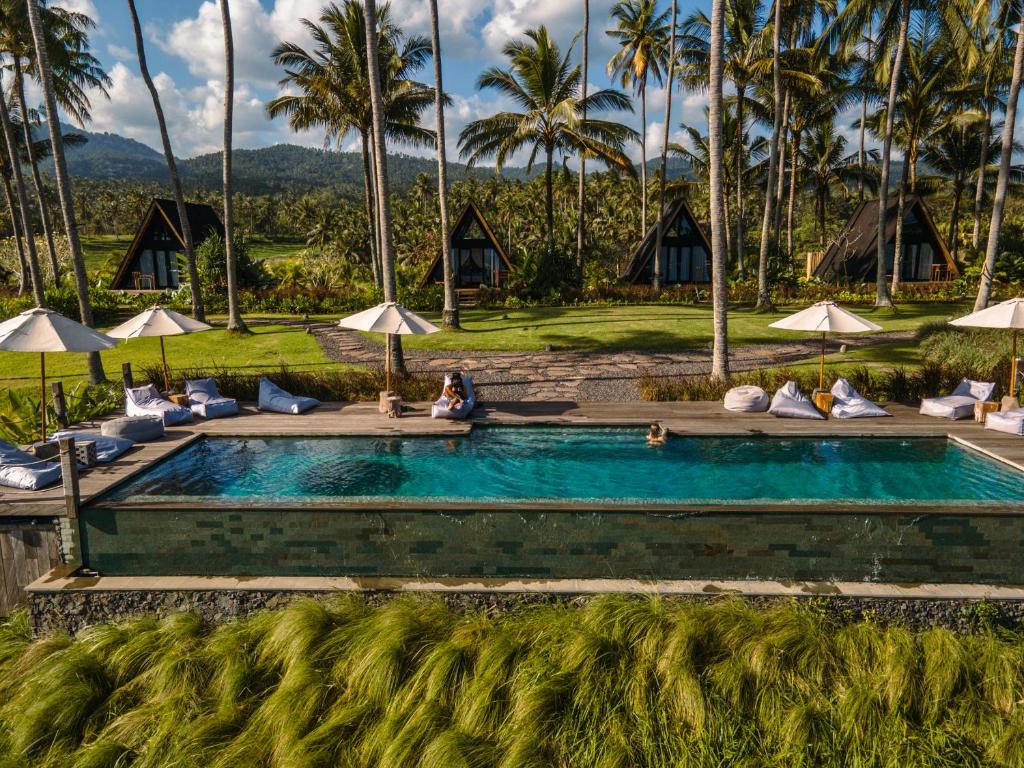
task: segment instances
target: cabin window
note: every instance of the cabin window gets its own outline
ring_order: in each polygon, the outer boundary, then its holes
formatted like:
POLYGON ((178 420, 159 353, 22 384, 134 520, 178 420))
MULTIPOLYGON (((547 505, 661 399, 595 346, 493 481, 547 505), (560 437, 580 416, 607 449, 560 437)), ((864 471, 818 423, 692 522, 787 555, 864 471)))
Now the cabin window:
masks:
POLYGON ((160 251, 156 253, 157 280, 156 281, 158 287, 165 287, 168 285, 167 264, 167 255, 166 251, 160 251))
MULTIPOLYGON (((702 246, 685 245, 681 246, 669 245, 662 245, 662 279, 667 284, 678 283, 701 282, 707 282, 706 251, 702 246)), ((646 272, 649 277, 653 272, 653 265, 649 265, 646 272)))
POLYGON ((148 275, 152 276, 154 273, 154 265, 153 252, 147 249, 142 251, 140 258, 140 272, 144 275, 148 275))
POLYGON ((170 283, 169 283, 171 287, 177 288, 180 284, 179 277, 179 266, 177 252, 168 252, 168 263, 170 283))

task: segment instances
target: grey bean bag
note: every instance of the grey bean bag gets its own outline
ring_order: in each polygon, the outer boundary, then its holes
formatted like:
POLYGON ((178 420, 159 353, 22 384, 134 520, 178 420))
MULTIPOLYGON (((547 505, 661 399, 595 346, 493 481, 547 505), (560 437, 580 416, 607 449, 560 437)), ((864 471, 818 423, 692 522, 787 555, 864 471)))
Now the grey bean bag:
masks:
POLYGON ((162 438, 165 433, 164 421, 161 415, 153 415, 151 416, 129 416, 117 418, 106 421, 101 424, 101 434, 106 437, 119 438, 124 438, 136 443, 143 443, 162 438))
POLYGON ((892 415, 881 407, 860 395, 852 385, 844 378, 839 378, 830 390, 834 398, 831 413, 833 417, 842 419, 859 418, 888 417, 892 415))
POLYGON ((987 415, 984 428, 1020 436, 1024 436, 1024 407, 1003 412, 994 412, 987 415))
POLYGON ((826 418, 802 392, 795 381, 789 381, 776 392, 769 407, 768 412, 775 416, 784 418, 815 419, 822 420, 826 418))
POLYGON ((236 415, 238 411, 238 405, 235 399, 220 396, 213 378, 196 380, 186 380, 185 387, 189 400, 191 411, 194 415, 207 419, 213 419, 236 415))
POLYGON ((724 396, 724 408, 731 411, 742 412, 764 412, 768 410, 770 404, 770 400, 767 394, 762 388, 752 385, 745 385, 732 388, 724 396))
POLYGON ((974 410, 974 404, 978 401, 988 401, 992 396, 995 389, 995 383, 973 381, 965 378, 960 383, 949 396, 923 399, 921 404, 920 413, 924 415, 956 420, 972 418, 974 410))
POLYGON ((160 416, 165 426, 171 426, 192 421, 192 412, 188 409, 177 405, 161 397, 155 386, 151 384, 140 387, 126 389, 126 398, 125 411, 127 416, 160 416))
POLYGON ((260 381, 257 406, 259 410, 287 414, 300 414, 320 405, 320 401, 314 398, 292 395, 264 377, 260 381))
POLYGON ((37 490, 58 481, 61 477, 61 468, 59 463, 40 459, 4 441, 0 441, 0 485, 25 490, 37 490))
POLYGON ((446 375, 444 381, 442 396, 432 405, 431 414, 433 418, 464 419, 474 410, 476 402, 471 376, 463 376, 462 380, 466 391, 466 399, 457 407, 450 409, 448 407, 450 401, 443 393, 444 389, 450 385, 450 377, 446 375))
POLYGON ((47 439, 51 442, 56 442, 63 438, 73 438, 77 441, 90 441, 95 443, 97 463, 110 463, 134 446, 134 441, 124 437, 117 437, 94 433, 68 430, 55 433, 47 439))

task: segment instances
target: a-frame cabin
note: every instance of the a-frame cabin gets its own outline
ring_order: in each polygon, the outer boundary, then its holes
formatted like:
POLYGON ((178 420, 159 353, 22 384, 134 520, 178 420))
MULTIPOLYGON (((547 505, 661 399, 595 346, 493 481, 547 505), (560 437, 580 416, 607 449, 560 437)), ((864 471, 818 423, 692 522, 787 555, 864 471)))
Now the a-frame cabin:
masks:
MULTIPOLYGON (((451 230, 448 253, 452 266, 456 289, 478 289, 482 286, 499 287, 505 283, 512 268, 510 261, 481 212, 473 202, 468 202, 461 211, 451 230)), ((425 276, 422 284, 444 283, 443 266, 440 252, 435 258, 425 276)))
MULTIPOLYGON (((141 291, 174 289, 187 280, 186 266, 183 262, 184 242, 176 203, 172 200, 154 199, 146 210, 141 223, 116 273, 111 287, 116 290, 141 291)), ((223 224, 214 208, 205 204, 185 203, 194 246, 198 247, 210 235, 224 236, 223 224)))
MULTIPOLYGON (((711 245, 685 199, 680 198, 668 204, 663 217, 665 224, 662 240, 662 285, 695 284, 709 283, 711 278, 711 245)), ((652 284, 655 264, 654 254, 657 241, 657 223, 652 225, 641 242, 635 248, 620 275, 621 279, 634 284, 652 284)))
MULTIPOLYGON (((861 202, 838 237, 833 241, 812 274, 821 280, 857 283, 875 283, 877 276, 878 199, 861 202)), ((907 195, 905 202, 903 233, 903 255, 901 273, 901 282, 949 281, 959 276, 959 270, 945 240, 938 230, 923 199, 916 195, 907 195)), ((886 227, 887 279, 891 280, 894 263, 898 199, 894 193, 888 200, 886 227)))

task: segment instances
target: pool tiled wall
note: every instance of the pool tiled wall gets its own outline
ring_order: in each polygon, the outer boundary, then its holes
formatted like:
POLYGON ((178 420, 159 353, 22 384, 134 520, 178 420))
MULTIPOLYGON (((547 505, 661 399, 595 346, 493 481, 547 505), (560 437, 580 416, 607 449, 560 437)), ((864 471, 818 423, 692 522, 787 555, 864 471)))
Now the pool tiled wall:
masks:
POLYGON ((104 575, 351 576, 454 576, 588 578, 863 580, 906 583, 922 582, 1024 584, 1024 528, 1020 516, 958 513, 917 515, 900 512, 855 513, 763 511, 734 513, 538 510, 465 511, 296 509, 205 509, 164 511, 99 507, 83 510, 82 521, 84 562, 104 575))

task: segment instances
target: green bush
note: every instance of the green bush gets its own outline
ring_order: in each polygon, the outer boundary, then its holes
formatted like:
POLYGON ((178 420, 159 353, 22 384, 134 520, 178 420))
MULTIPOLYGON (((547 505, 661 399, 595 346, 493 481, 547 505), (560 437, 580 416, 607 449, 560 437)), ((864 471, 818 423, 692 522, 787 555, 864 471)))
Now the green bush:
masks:
POLYGON ((536 605, 500 613, 451 611, 439 600, 399 598, 373 609, 359 596, 345 595, 327 601, 299 600, 285 608, 210 628, 191 614, 90 627, 74 639, 55 637, 32 641, 23 612, 0 627, 0 750, 5 768, 85 766, 207 766, 211 768, 312 766, 525 768, 529 766, 782 767, 912 766, 921 768, 986 765, 999 768, 1024 765, 1021 686, 1024 675, 1024 637, 987 631, 960 636, 942 628, 916 632, 867 620, 844 624, 790 602, 760 610, 734 598, 703 605, 660 598, 601 597, 580 605, 536 605))
MULTIPOLYGON (((30 393, 3 388, 0 392, 0 439, 17 444, 29 444, 39 439, 41 432, 39 398, 30 393)), ((123 405, 123 390, 119 384, 89 386, 80 383, 64 393, 69 424, 75 424, 100 418, 114 411, 123 405)), ((48 432, 52 432, 58 423, 56 413, 51 400, 47 409, 48 432)))

